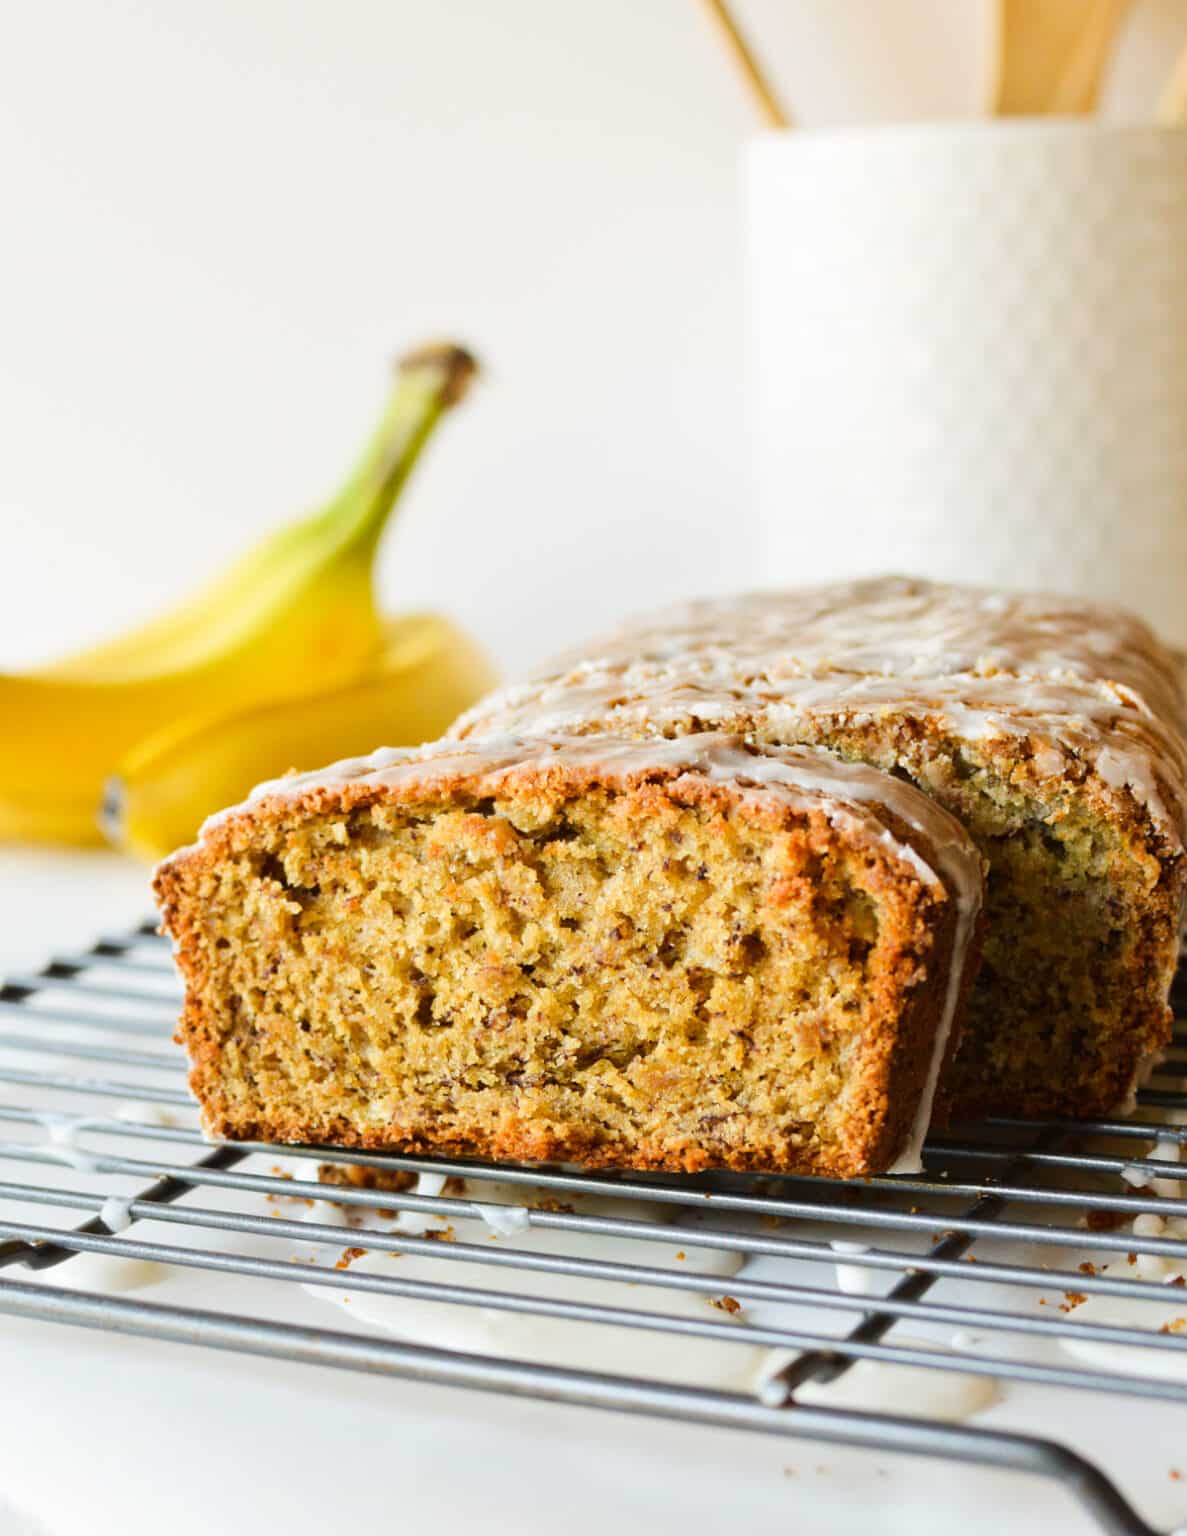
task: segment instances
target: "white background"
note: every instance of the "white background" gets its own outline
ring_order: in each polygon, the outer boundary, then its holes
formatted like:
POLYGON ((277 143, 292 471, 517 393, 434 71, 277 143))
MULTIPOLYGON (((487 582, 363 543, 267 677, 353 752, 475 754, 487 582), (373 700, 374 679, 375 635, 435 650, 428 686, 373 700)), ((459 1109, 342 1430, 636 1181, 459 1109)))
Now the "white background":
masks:
MULTIPOLYGON (((35 661, 163 606, 259 533, 328 492, 380 405, 390 356, 427 336, 455 334, 486 359, 486 383, 436 441, 384 551, 382 581, 390 606, 433 603, 471 624, 510 674, 633 607, 670 596, 799 574, 757 570, 748 524, 745 315, 737 162, 753 116, 690 0, 0 0, 0 668, 35 661)), ((984 71, 988 9, 978 0, 737 0, 798 115, 809 126, 976 111, 984 71)), ((143 872, 113 857, 0 853, 0 966, 17 966, 140 913, 146 904, 143 872)), ((68 1502, 59 1440, 77 1447, 123 1419, 103 1345, 53 1334, 32 1376, 56 1403, 0 1422, 6 1440, 48 1460, 32 1481, 68 1502), (65 1409, 83 1376, 78 1423, 65 1409)), ((154 1458, 154 1387, 133 1376, 147 1466, 169 1479, 200 1438, 222 1431, 227 1459, 241 1454, 225 1409, 226 1367, 206 1357, 168 1385, 170 1431, 184 1447, 154 1458)), ((1187 26, 1187 0, 1139 0, 1110 88, 1109 115, 1146 116, 1187 26)), ((113 1461, 103 1519, 136 1513, 136 1483, 113 1461)), ((930 1469, 905 1475, 898 1496, 920 1530, 930 1469)), ((1066 1504, 1017 1484, 1018 1508, 1067 1513, 1066 1504)), ((281 1488, 284 1444, 257 1466, 261 1488, 281 1488)), ((878 1518, 874 1494, 846 1506, 840 1477, 834 1491, 862 1529, 878 1518)), ((673 1483, 634 1468, 640 1509, 673 1483)), ((604 1529, 606 1488, 596 1463, 587 1516, 604 1529)), ((309 1494, 325 1494, 327 1529, 336 1506, 335 1477, 324 1472, 309 1494)), ((524 1495, 502 1509, 526 1532, 534 1503, 524 1495)), ((241 1364, 234 1397, 260 1410, 241 1364)), ((78 1499, 90 1499, 102 1468, 78 1481, 78 1499)), ((456 1475, 443 1437, 442 1488, 456 1475)), ((310 1447, 322 1434, 315 1416, 302 1420, 310 1447)), ((448 1402, 455 1426, 479 1410, 448 1402)), ((983 1504, 1004 1485, 978 1483, 983 1504)))
MULTIPOLYGON (((443 332, 468 340, 487 362, 487 383, 435 444, 383 555, 383 585, 392 605, 432 602, 471 622, 509 672, 655 598, 798 573, 755 571, 747 525, 745 298, 739 235, 737 159, 754 118, 694 0, 319 0, 38 0, 3 0, 0 81, 0 667, 38 659, 164 605, 255 535, 328 492, 380 406, 388 360, 400 347, 443 332)), ((985 65, 989 12, 981 0, 738 0, 793 109, 808 126, 976 111, 985 65)), ((1187 25, 1186 0, 1139 0, 1111 85, 1111 113, 1146 115, 1187 25)))

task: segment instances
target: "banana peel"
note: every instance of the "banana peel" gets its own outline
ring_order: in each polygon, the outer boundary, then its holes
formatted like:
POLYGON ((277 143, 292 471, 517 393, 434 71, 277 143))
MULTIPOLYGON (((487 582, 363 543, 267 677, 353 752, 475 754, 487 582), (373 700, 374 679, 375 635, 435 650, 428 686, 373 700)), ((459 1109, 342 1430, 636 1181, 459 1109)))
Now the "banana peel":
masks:
POLYGON ((238 714, 175 727, 147 741, 130 754, 109 784, 102 821, 111 840, 144 859, 155 860, 194 838, 206 815, 243 799, 254 784, 294 769, 302 771, 339 759, 369 753, 379 745, 404 746, 435 739, 496 680, 482 651, 458 626, 435 614, 407 614, 387 621, 383 648, 366 672, 343 686, 238 714))
POLYGON ((98 816, 107 779, 130 751, 177 720, 234 715, 286 698, 347 685, 383 651, 387 638, 374 599, 372 572, 378 542, 404 484, 442 414, 462 396, 477 366, 461 347, 440 343, 403 358, 384 415, 355 469, 334 499, 317 513, 281 529, 178 608, 124 636, 36 671, 0 676, 0 838, 100 843, 98 816))

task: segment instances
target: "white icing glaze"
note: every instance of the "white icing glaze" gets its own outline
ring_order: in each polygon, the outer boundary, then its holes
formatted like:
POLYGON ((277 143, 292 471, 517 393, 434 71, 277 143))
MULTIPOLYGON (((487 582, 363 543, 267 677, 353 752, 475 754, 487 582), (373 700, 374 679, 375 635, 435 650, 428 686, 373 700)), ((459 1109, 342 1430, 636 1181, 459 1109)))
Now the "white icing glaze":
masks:
POLYGON ((509 1237, 530 1228, 530 1213, 524 1206, 496 1206, 492 1205, 481 1210, 480 1214, 483 1221, 497 1237, 509 1237))
MULTIPOLYGON (((979 1374, 938 1370, 861 1359, 833 1383, 806 1383, 794 1393, 797 1403, 894 1414, 906 1417, 953 1422, 963 1421, 992 1405, 1000 1393, 994 1378, 979 1374)), ((922 1345, 935 1351, 936 1345, 922 1345)))
MULTIPOLYGON (((448 1216, 410 1210, 400 1210, 386 1222, 388 1230, 401 1232, 416 1236, 422 1236, 431 1231, 445 1230, 449 1224, 448 1216)), ((443 1193, 448 1180, 447 1175, 425 1171, 418 1174, 414 1190, 418 1196, 437 1197, 443 1193)), ((314 1219, 327 1220, 323 1213, 314 1219)))
POLYGON ((1147 627, 1125 611, 1075 598, 1004 592, 896 576, 683 604, 627 625, 583 663, 588 668, 608 659, 682 663, 691 656, 764 664, 774 655, 779 672, 836 673, 932 678, 957 674, 991 677, 1001 674, 1032 681, 1105 678, 1164 713, 1181 710, 1180 681, 1173 658, 1157 644, 1147 627))
MULTIPOLYGON (((1157 1254, 1142 1253, 1139 1249, 1135 1256, 1135 1267, 1139 1277, 1146 1280, 1162 1280, 1170 1273, 1173 1261, 1157 1254)), ((1155 1214, 1143 1213, 1134 1218, 1132 1228, 1135 1238, 1150 1237, 1162 1237, 1167 1235, 1167 1224, 1163 1218, 1155 1214)))
POLYGON ((99 1217, 113 1234, 117 1234, 128 1229, 132 1224, 131 1208, 132 1200, 115 1196, 108 1196, 99 1210, 99 1217))
POLYGON ((210 817, 201 830, 204 838, 229 819, 270 802, 323 795, 329 798, 349 787, 358 791, 416 785, 427 790, 457 775, 471 779, 474 793, 495 794, 517 774, 547 772, 550 767, 583 769, 600 781, 621 786, 661 773, 727 784, 746 794, 766 792, 801 811, 821 810, 833 824, 880 844, 911 865, 920 880, 937 887, 944 883, 913 846, 895 838, 877 812, 882 806, 937 846, 937 854, 955 848, 962 878, 979 890, 980 867, 956 821, 913 787, 866 764, 845 762, 822 749, 805 746, 746 748, 739 739, 715 732, 690 734, 670 740, 551 736, 500 737, 479 741, 445 739, 421 749, 380 749, 366 757, 345 760, 309 773, 291 775, 256 786, 246 802, 210 817))
POLYGON ((951 1336, 950 1344, 953 1351, 959 1353, 980 1353, 986 1348, 986 1336, 967 1330, 955 1330, 951 1336))
MULTIPOLYGON (((1138 1252, 1128 1271, 1131 1277, 1172 1286, 1167 1300, 1144 1301, 1093 1294, 1075 1307, 1074 1318, 1079 1322, 1136 1329, 1156 1336, 1165 1330, 1187 1341, 1187 1295, 1175 1282, 1187 1269, 1187 1261, 1138 1252)), ((1157 1377, 1187 1382, 1187 1349, 1155 1349, 1114 1343, 1106 1340, 1062 1338, 1058 1341, 1063 1351, 1097 1367, 1142 1378, 1157 1377)), ((1148 1236, 1187 1239, 1187 1222, 1143 1214, 1134 1220, 1135 1237, 1148 1236)))
MULTIPOLYGON (((1128 1162, 1120 1170, 1121 1179, 1127 1184, 1165 1198, 1179 1198, 1187 1192, 1187 1175, 1180 1177, 1177 1173, 1160 1176, 1128 1162)), ((1178 1138, 1168 1136, 1155 1141, 1144 1154, 1146 1159, 1165 1163, 1170 1170, 1181 1164, 1184 1145, 1178 1138)), ((1152 1106, 1145 1113, 1147 1118, 1169 1127, 1180 1127, 1187 1123, 1187 1111, 1152 1106)), ((1156 1064, 1165 1058, 1165 1052, 1159 1052, 1142 1082, 1142 1087, 1156 1064)), ((1131 1114, 1136 1108, 1136 1083, 1133 1094, 1134 1102, 1131 1114)))
MULTIPOLYGON (((745 1390, 753 1380, 765 1352, 755 1346, 479 1307, 310 1285, 309 1294, 342 1307, 351 1319, 416 1342, 445 1348, 684 1383, 745 1390)), ((447 1280, 473 1288, 731 1323, 731 1313, 711 1308, 707 1295, 599 1279, 493 1267, 448 1265, 447 1280)), ((726 1278, 742 1267, 741 1255, 592 1233, 524 1229, 516 1219, 513 1247, 518 1251, 650 1266, 726 1278)), ((396 1257, 375 1249, 352 1261, 348 1272, 421 1282, 442 1280, 442 1261, 406 1252, 396 1257)), ((576 1194, 565 1199, 579 1213, 637 1220, 673 1219, 674 1208, 631 1199, 610 1200, 576 1194)), ((545 1193, 527 1186, 468 1180, 467 1196, 482 1204, 522 1211, 525 1198, 532 1207, 545 1193)), ((489 1211, 481 1218, 448 1218, 458 1242, 484 1244, 503 1240, 489 1230, 489 1211)), ((343 1241, 366 1249, 367 1230, 343 1227, 343 1241)), ((393 1227, 368 1211, 368 1226, 388 1233, 393 1227)))
POLYGON ((781 1361, 779 1370, 772 1374, 762 1371, 754 1386, 754 1390, 763 1406, 770 1408, 781 1408, 790 1400, 791 1394, 790 1389, 780 1373, 787 1366, 781 1361))
POLYGON ((104 1292, 124 1292, 143 1289, 164 1279, 168 1272, 166 1267, 158 1262, 96 1253, 78 1253, 56 1273, 56 1282, 68 1288, 104 1292))

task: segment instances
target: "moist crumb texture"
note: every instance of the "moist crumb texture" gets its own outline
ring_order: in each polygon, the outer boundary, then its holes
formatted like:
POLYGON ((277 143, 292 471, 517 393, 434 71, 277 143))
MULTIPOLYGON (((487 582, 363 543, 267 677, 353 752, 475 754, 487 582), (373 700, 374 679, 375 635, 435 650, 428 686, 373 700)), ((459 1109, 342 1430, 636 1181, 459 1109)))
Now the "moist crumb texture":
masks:
POLYGON ((1140 621, 1120 610, 1082 600, 958 587, 894 577, 691 604, 636 622, 520 687, 502 690, 476 706, 454 729, 465 737, 528 729, 586 735, 604 732, 670 737, 707 728, 735 732, 756 743, 811 743, 908 779, 956 816, 975 841, 988 866, 984 959, 967 1011, 960 1045, 941 1082, 940 1113, 963 1119, 985 1114, 1096 1117, 1133 1105, 1133 1093, 1170 1037, 1169 989, 1176 963, 1184 887, 1184 707, 1179 664, 1140 621))
POLYGON ((813 749, 742 750, 721 738, 697 736, 679 744, 527 742, 394 753, 268 787, 159 869, 157 887, 188 985, 181 1031, 208 1130, 217 1135, 679 1170, 714 1167, 854 1174, 886 1168, 912 1142, 973 961, 981 862, 959 826, 909 785, 897 783, 813 749))

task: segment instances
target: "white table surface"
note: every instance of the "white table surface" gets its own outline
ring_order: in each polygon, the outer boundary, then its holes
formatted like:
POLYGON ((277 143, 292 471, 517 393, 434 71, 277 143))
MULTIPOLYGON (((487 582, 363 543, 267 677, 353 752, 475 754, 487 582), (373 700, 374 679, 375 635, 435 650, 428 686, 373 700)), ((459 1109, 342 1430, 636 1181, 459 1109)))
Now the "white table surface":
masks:
MULTIPOLYGON (((1000 1532, 1002 1525, 1068 1535, 1091 1528, 1063 1491, 1031 1479, 968 1468, 504 1399, 0 1317, 0 1534, 45 1531, 64 1536, 196 1536, 242 1515, 256 1530, 320 1536, 328 1529, 388 1528, 453 1533, 514 1531, 523 1536, 605 1536, 686 1536, 731 1528, 780 1536, 805 1521, 830 1532, 1000 1532)), ((21 969, 135 920, 148 911, 146 872, 117 858, 11 850, 0 853, 0 970, 21 969)), ((1187 1424, 1183 1413, 1124 1399, 1083 1407, 1043 1389, 1014 1388, 976 1422, 1063 1439, 1101 1462, 1154 1523, 1166 1530, 1187 1518, 1187 1485, 1170 1478, 1172 1465, 1187 1471, 1187 1424)), ((245 1312, 266 1293, 277 1316, 340 1328, 342 1318, 295 1287, 252 1289, 253 1282, 177 1272, 139 1296, 245 1312)))

